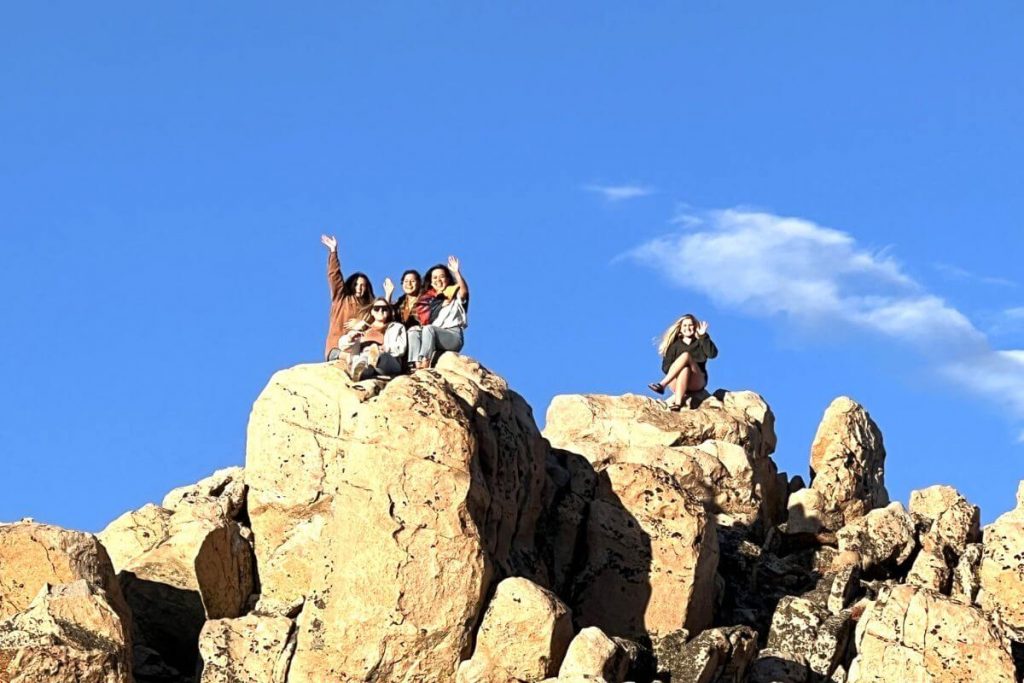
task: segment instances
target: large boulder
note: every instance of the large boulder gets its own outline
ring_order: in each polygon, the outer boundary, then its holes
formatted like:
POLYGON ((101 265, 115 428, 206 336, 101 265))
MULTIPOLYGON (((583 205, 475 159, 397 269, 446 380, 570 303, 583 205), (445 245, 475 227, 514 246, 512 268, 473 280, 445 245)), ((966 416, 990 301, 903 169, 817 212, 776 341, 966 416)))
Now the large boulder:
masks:
POLYGON ((583 629, 572 639, 559 670, 559 679, 566 679, 574 676, 599 678, 611 683, 623 683, 629 670, 630 662, 629 655, 620 643, 609 637, 597 627, 588 627, 583 629))
POLYGON ((977 595, 977 603, 985 609, 995 613, 1016 641, 1024 643, 1024 481, 1018 486, 1016 508, 1001 516, 984 530, 983 551, 978 574, 980 589, 977 595))
POLYGON ((130 613, 125 603, 107 552, 94 535, 30 521, 0 525, 0 619, 5 619, 25 610, 46 585, 69 584, 82 579, 102 590, 111 606, 126 624, 131 622, 130 613))
POLYGON ((202 661, 202 672, 201 683, 286 683, 289 663, 295 648, 294 621, 286 617, 257 615, 252 614, 236 619, 211 620, 206 622, 200 635, 199 648, 202 661))
POLYGON ((864 407, 847 397, 838 397, 829 405, 819 426, 811 448, 810 463, 812 493, 801 493, 799 508, 790 500, 789 520, 795 528, 805 529, 816 526, 835 531, 861 517, 871 510, 889 504, 888 495, 884 485, 885 452, 881 432, 864 407))
POLYGON ((161 661, 151 666, 169 666, 185 677, 195 668, 200 632, 206 619, 234 618, 243 614, 256 584, 253 550, 250 531, 236 520, 242 513, 245 501, 240 467, 217 472, 194 485, 175 489, 164 498, 165 506, 147 505, 138 510, 125 513, 108 525, 98 536, 111 549, 124 595, 133 612, 137 668, 156 653, 161 661))
POLYGON ((713 614, 718 547, 715 529, 702 505, 663 469, 632 463, 610 465, 601 472, 595 499, 590 506, 585 536, 585 554, 574 580, 572 605, 578 626, 597 626, 611 635, 641 640, 648 638, 655 639, 683 627, 695 633, 710 625, 713 614))
POLYGON ((472 658, 460 664, 456 680, 460 683, 506 683, 510 681, 537 681, 556 674, 572 638, 572 613, 557 596, 524 578, 516 577, 503 580, 498 586, 484 616, 476 637, 476 645, 472 658))
POLYGON ((764 400, 752 392, 719 392, 716 396, 704 400, 697 409, 672 412, 665 409, 664 404, 642 396, 562 395, 554 398, 548 410, 544 435, 554 447, 582 455, 599 471, 614 464, 629 463, 659 467, 669 472, 716 516, 718 523, 769 526, 778 521, 785 493, 780 488, 775 465, 769 456, 775 449, 774 417, 764 400))
POLYGON ((862 614, 856 628, 857 656, 850 666, 847 683, 960 683, 964 681, 984 681, 988 683, 1013 683, 1014 668, 1008 645, 999 630, 988 620, 980 609, 957 602, 935 592, 906 585, 882 587, 877 600, 862 614))
POLYGON ((979 525, 980 519, 979 507, 970 504, 953 486, 935 485, 924 489, 912 491, 910 499, 909 510, 916 520, 920 520, 924 528, 921 538, 922 546, 939 554, 948 553, 958 558, 969 544, 980 539, 979 525))
POLYGON ((913 521, 900 502, 894 502, 883 508, 873 510, 862 517, 859 517, 837 533, 840 552, 856 553, 862 570, 871 571, 877 567, 883 570, 894 570, 902 566, 912 555, 917 545, 913 521))
POLYGON ((262 592, 258 610, 284 615, 297 612, 297 648, 291 664, 289 680, 330 680, 346 676, 356 680, 452 681, 459 662, 469 656, 473 633, 495 579, 517 575, 548 582, 535 550, 536 523, 541 511, 548 449, 534 423, 529 406, 500 379, 467 357, 445 353, 434 369, 384 382, 351 383, 332 363, 300 366, 276 373, 254 405, 249 425, 245 475, 262 592))
POLYGON ((109 600, 110 596, 95 583, 80 578, 72 583, 53 586, 44 583, 36 596, 24 610, 0 623, 0 681, 7 683, 132 683, 131 668, 130 625, 109 600))

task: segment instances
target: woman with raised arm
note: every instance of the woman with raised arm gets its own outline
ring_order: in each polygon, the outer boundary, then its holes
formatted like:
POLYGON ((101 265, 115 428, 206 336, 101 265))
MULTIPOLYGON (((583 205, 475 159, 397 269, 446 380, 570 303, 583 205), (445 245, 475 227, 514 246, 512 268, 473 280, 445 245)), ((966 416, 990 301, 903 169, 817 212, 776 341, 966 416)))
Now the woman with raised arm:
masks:
MULTIPOLYGON (((421 323, 416 314, 417 301, 422 292, 422 279, 418 271, 414 269, 409 269, 404 272, 401 279, 401 285, 403 293, 394 304, 394 316, 397 321, 403 323, 407 328, 420 325, 421 323)), ((390 302, 394 286, 389 277, 385 279, 385 298, 390 302)))
POLYGON ((686 314, 677 320, 666 330, 661 339, 658 350, 663 359, 662 366, 664 377, 659 381, 648 385, 651 390, 662 395, 667 387, 674 393, 666 402, 670 410, 677 411, 681 409, 688 393, 699 392, 707 386, 706 361, 718 356, 718 350, 708 334, 708 325, 706 321, 700 322, 691 314, 686 314))
POLYGON ((366 317, 370 305, 374 298, 372 286, 367 276, 359 271, 351 275, 347 279, 343 278, 337 251, 337 239, 333 236, 321 235, 321 243, 328 248, 327 275, 331 300, 329 326, 325 347, 325 359, 330 360, 336 357, 339 338, 357 321, 366 317))
POLYGON ((464 343, 464 331, 468 324, 469 287, 461 271, 459 259, 449 255, 447 268, 440 263, 427 271, 425 279, 430 288, 420 296, 415 307, 422 327, 413 327, 408 330, 409 364, 413 369, 429 368, 440 351, 460 352, 464 343))

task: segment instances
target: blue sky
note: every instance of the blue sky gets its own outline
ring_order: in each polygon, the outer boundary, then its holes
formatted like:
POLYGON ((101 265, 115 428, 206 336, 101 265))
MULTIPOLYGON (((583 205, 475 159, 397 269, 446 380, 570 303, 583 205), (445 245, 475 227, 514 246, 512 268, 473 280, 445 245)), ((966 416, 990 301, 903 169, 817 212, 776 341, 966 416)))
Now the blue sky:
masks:
POLYGON ((1011 506, 1024 461, 1024 352, 1024 314, 1022 157, 1024 152, 1024 9, 1008 2, 972 6, 871 2, 841 7, 836 4, 522 3, 465 5, 312 3, 293 10, 267 3, 25 4, 0 9, 0 227, 4 385, 0 398, 0 519, 35 518, 89 531, 219 467, 243 463, 245 424, 252 402, 275 369, 318 359, 326 329, 327 300, 321 232, 337 233, 344 267, 369 272, 375 281, 458 254, 474 292, 466 351, 509 378, 542 420, 556 393, 643 391, 659 367, 652 340, 674 317, 689 310, 708 320, 722 355, 709 366, 713 386, 760 391, 778 415, 780 467, 806 476, 809 444, 828 401, 845 393, 864 403, 883 430, 888 451, 887 484, 894 500, 933 482, 957 485, 990 520, 1011 506))

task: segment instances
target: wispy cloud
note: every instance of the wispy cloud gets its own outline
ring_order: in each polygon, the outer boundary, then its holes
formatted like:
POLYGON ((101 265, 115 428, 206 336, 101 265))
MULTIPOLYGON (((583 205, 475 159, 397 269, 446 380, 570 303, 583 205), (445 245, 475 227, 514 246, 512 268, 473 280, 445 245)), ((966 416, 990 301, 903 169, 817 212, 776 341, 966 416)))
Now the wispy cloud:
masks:
POLYGON ((599 194, 606 200, 612 202, 616 202, 648 196, 654 194, 657 190, 648 186, 637 184, 611 185, 588 184, 582 188, 587 191, 599 194))
POLYGON ((653 239, 628 251, 623 257, 657 270, 681 287, 699 291, 720 306, 763 317, 784 316, 813 327, 830 328, 840 323, 899 341, 931 361, 937 374, 1008 408, 1013 417, 1024 421, 1024 351, 1002 351, 993 348, 988 337, 957 309, 912 278, 888 250, 871 250, 859 245, 851 234, 802 219, 743 209, 733 209, 676 216, 672 223, 684 226, 684 231, 653 239))
POLYGON ((1019 287, 1018 283, 1006 278, 987 276, 977 274, 960 267, 949 264, 936 262, 932 264, 932 267, 941 274, 952 280, 975 282, 988 285, 1006 287, 1019 287))

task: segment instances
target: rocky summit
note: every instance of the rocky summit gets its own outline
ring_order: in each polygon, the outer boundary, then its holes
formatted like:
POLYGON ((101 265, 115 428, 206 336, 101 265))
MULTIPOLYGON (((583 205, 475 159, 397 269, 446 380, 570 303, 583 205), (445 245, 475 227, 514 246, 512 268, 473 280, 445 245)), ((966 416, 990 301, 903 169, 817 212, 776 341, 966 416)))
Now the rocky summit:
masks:
POLYGON ((881 430, 864 407, 843 396, 828 406, 809 452, 809 472, 789 478, 774 465, 774 415, 762 397, 748 391, 706 394, 678 414, 642 396, 564 395, 552 400, 542 434, 530 407, 504 380, 468 357, 444 353, 435 369, 384 381, 351 382, 333 363, 302 365, 276 373, 256 400, 249 421, 244 466, 221 470, 142 509, 127 512, 95 535, 24 521, 0 525, 0 683, 284 683, 413 682, 930 683, 1022 681, 1024 650, 1024 484, 1016 508, 981 529, 979 510, 949 485, 924 488, 905 501, 890 501, 884 481, 886 454, 881 430))

